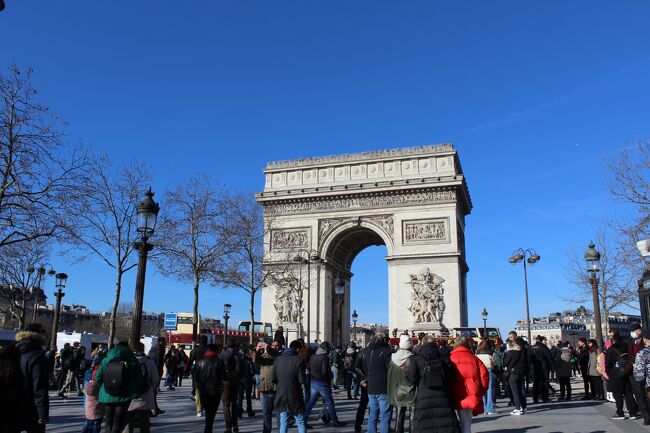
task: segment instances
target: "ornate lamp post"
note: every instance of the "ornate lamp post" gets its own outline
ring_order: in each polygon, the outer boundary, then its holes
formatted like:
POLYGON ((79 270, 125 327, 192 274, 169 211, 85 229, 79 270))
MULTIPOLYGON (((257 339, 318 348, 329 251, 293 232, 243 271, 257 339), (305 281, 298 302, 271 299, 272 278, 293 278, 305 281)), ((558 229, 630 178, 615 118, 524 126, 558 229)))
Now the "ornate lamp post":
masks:
MULTIPOLYGON (((42 280, 46 272, 45 268, 42 264, 38 270, 38 282, 36 288, 35 295, 36 293, 35 301, 33 309, 33 317, 32 322, 35 323, 36 321, 37 311, 39 304, 39 296, 42 289, 41 288, 42 280)), ((46 273, 50 276, 54 276, 57 272, 51 268, 53 267, 50 264, 50 270, 46 273)), ((27 270, 30 274, 34 272, 34 268, 30 266, 27 270)))
POLYGON ((153 193, 150 187, 143 200, 136 208, 138 225, 136 230, 142 234, 141 240, 135 243, 135 247, 138 251, 138 270, 136 280, 133 315, 131 337, 131 341, 140 341, 145 279, 146 275, 146 266, 148 253, 154 246, 148 243, 148 239, 154 232, 159 211, 159 205, 153 201, 153 193))
POLYGON ((482 311, 482 317, 484 324, 484 334, 483 338, 485 341, 488 337, 487 332, 487 327, 486 322, 487 324, 488 313, 485 307, 484 307, 482 311))
POLYGON ((294 256, 292 260, 297 263, 307 265, 307 279, 308 277, 307 286, 307 341, 310 342, 311 340, 311 316, 310 312, 311 300, 311 264, 322 261, 315 250, 305 250, 303 249, 298 251, 298 255, 294 256), (307 257, 303 257, 304 253, 307 257))
POLYGON ((357 331, 356 327, 358 316, 358 315, 355 309, 352 314, 353 326, 353 332, 355 343, 357 339, 357 331))
POLYGON ((596 250, 593 242, 590 242, 587 250, 584 255, 587 266, 587 270, 590 274, 589 281, 591 283, 593 303, 596 337, 599 347, 599 352, 604 345, 602 330, 602 324, 599 300, 599 293, 598 289, 599 279, 596 274, 600 271, 600 253, 596 250))
POLYGON ((509 259, 509 264, 516 264, 523 261, 524 273, 524 281, 525 293, 526 309, 527 331, 527 336, 529 344, 532 342, 530 317, 529 308, 529 301, 527 279, 527 268, 526 264, 534 264, 542 258, 532 249, 528 248, 529 249, 518 248, 509 259))
POLYGON ((50 350, 54 352, 56 348, 56 344, 58 329, 59 319, 61 304, 61 299, 65 294, 62 290, 65 288, 68 277, 68 275, 64 273, 57 273, 55 277, 57 290, 54 294, 56 298, 56 305, 55 309, 52 329, 52 333, 50 343, 50 350))
POLYGON ((228 325, 228 321, 230 317, 231 308, 231 304, 224 304, 224 314, 223 319, 224 317, 225 327, 223 340, 223 344, 224 350, 227 346, 227 341, 228 325))
POLYGON ((337 301, 338 309, 338 344, 341 345, 343 344, 343 337, 342 314, 342 310, 344 298, 345 290, 345 283, 339 275, 335 284, 335 293, 337 301))
POLYGON ((641 278, 638 282, 638 290, 642 325, 643 329, 650 329, 650 266, 649 268, 650 262, 648 261, 650 257, 650 239, 638 241, 637 243, 637 247, 644 259, 645 270, 641 278))

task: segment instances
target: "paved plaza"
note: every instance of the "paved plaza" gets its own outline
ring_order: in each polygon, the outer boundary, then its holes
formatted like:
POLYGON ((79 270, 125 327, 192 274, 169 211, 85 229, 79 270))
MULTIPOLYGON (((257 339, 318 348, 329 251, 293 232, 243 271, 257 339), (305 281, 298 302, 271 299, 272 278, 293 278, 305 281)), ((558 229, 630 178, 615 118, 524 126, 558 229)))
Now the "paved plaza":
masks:
MULTIPOLYGON (((642 424, 642 420, 628 420, 614 421, 609 418, 614 414, 614 404, 609 402, 600 403, 588 401, 559 402, 546 404, 530 405, 528 414, 523 416, 511 416, 504 400, 498 400, 497 416, 482 416, 474 418, 473 432, 534 433, 616 433, 620 432, 633 433, 650 431, 642 424)), ((161 408, 166 410, 165 414, 152 420, 152 432, 167 433, 203 432, 203 418, 196 418, 194 410, 194 403, 190 398, 190 386, 184 386, 175 390, 162 393, 159 400, 161 408)), ((51 423, 48 427, 47 432, 66 433, 80 432, 83 422, 82 398, 74 396, 63 400, 51 393, 51 423)), ((349 423, 345 428, 328 428, 315 419, 315 412, 321 407, 318 403, 310 422, 314 427, 312 433, 350 433, 354 431, 353 424, 358 402, 345 400, 345 392, 335 392, 336 404, 340 419, 349 423)), ((254 402, 255 417, 251 418, 245 417, 240 420, 240 433, 261 432, 261 404, 254 402)), ((221 409, 215 422, 214 433, 221 433, 225 430, 221 409)), ((582 395, 581 381, 579 378, 572 383, 578 398, 582 395)), ((290 432, 297 432, 294 427, 290 432)))

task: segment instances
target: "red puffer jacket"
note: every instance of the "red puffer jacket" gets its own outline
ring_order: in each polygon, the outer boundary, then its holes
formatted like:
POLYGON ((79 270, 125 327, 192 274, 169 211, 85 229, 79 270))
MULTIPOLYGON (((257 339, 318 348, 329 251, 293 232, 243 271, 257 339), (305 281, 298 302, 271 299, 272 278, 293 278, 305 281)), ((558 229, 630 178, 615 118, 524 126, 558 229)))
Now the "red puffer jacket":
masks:
POLYGON ((458 346, 451 352, 450 357, 451 361, 457 368, 458 374, 452 385, 452 401, 455 409, 472 409, 474 416, 479 415, 484 412, 482 397, 487 391, 489 384, 489 374, 483 363, 467 348, 462 346, 458 346))

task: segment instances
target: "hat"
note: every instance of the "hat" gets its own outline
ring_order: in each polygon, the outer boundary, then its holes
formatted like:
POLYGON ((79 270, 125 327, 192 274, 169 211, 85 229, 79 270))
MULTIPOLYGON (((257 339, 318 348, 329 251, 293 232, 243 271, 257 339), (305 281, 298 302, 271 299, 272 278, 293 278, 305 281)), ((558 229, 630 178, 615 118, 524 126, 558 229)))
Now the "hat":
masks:
POLYGON ((650 339, 650 330, 643 330, 642 335, 643 338, 646 339, 650 339))
POLYGON ((581 342, 585 343, 585 344, 587 343, 587 339, 584 337, 580 337, 578 340, 581 342))
POLYGON ((635 331, 639 329, 642 329, 641 325, 639 323, 635 323, 630 326, 630 331, 635 331))
POLYGON ((410 336, 406 335, 400 335, 399 349, 408 350, 412 348, 413 344, 410 336))

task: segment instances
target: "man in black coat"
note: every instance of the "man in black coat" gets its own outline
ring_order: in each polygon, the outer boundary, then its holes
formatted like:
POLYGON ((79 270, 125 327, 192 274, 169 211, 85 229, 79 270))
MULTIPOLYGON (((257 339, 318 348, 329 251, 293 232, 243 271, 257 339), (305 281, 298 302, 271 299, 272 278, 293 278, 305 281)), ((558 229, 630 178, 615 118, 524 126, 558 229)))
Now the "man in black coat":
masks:
POLYGON ((377 433, 377 421, 380 420, 380 433, 389 433, 389 429, 392 415, 392 407, 388 404, 387 387, 387 382, 388 368, 391 361, 391 352, 388 342, 388 336, 382 332, 377 332, 373 342, 367 346, 364 358, 364 369, 366 373, 367 383, 367 388, 370 411, 368 421, 368 433, 377 433))
POLYGON ((242 366, 240 362, 239 351, 239 345, 235 340, 231 340, 228 349, 219 356, 224 363, 226 374, 224 382, 224 386, 222 394, 223 410, 227 433, 235 432, 239 431, 238 424, 237 398, 239 393, 240 382, 242 373, 242 366))
POLYGON ((587 344, 586 338, 580 337, 578 343, 578 364, 584 384, 585 394, 581 400, 589 400, 590 398, 589 362, 589 350, 587 344))
POLYGON ((57 387, 59 391, 59 396, 64 398, 64 385, 67 380, 68 372, 70 371, 73 357, 73 350, 69 343, 65 343, 64 346, 59 355, 60 358, 61 368, 57 382, 57 387))
MULTIPOLYGON (((157 344, 152 346, 148 354, 149 358, 151 358, 155 364, 158 370, 159 376, 162 377, 162 375, 164 364, 164 359, 166 347, 166 341, 165 337, 160 336, 157 340, 157 344)), ((160 409, 157 402, 157 395, 160 390, 159 386, 154 390, 155 402, 155 415, 164 414, 166 411, 160 409)))
POLYGON ((328 414, 333 421, 332 426, 337 427, 343 427, 345 423, 340 422, 337 415, 332 394, 332 370, 329 357, 331 348, 329 342, 322 342, 315 354, 311 356, 308 366, 311 382, 310 398, 306 406, 306 410, 304 416, 306 423, 311 413, 311 412, 319 397, 322 397, 327 409, 328 414))
POLYGON ((535 344, 530 347, 531 358, 530 360, 533 367, 533 402, 538 404, 540 396, 543 402, 549 402, 549 392, 548 385, 549 375, 553 365, 553 361, 550 350, 548 348, 543 342, 543 336, 537 336, 535 344))
POLYGON ((195 396, 195 407, 196 405, 197 416, 203 414, 203 408, 201 403, 200 392, 197 395, 197 380, 194 372, 199 362, 204 356, 207 350, 208 340, 206 335, 201 335, 199 343, 191 352, 186 368, 186 372, 189 372, 192 376, 192 395, 195 396))
POLYGON ((219 348, 215 343, 205 347, 205 349, 194 370, 194 375, 201 400, 205 409, 205 420, 204 433, 211 433, 213 430, 213 424, 221 398, 225 376, 225 370, 223 362, 218 356, 219 348))
POLYGON ((23 377, 27 404, 25 412, 25 417, 22 423, 22 429, 30 433, 38 433, 45 432, 45 427, 49 419, 49 401, 48 392, 49 372, 48 363, 42 346, 43 342, 42 336, 43 328, 38 323, 27 326, 26 331, 16 334, 16 345, 21 352, 20 366, 23 377))
POLYGON ((280 424, 279 433, 286 433, 288 428, 289 417, 293 415, 299 433, 306 433, 306 427, 303 415, 305 408, 305 404, 303 396, 302 387, 306 380, 305 375, 305 367, 302 358, 298 356, 298 352, 302 346, 300 340, 295 340, 290 343, 289 348, 284 351, 281 356, 277 357, 274 363, 271 375, 271 381, 277 385, 275 400, 275 409, 280 415, 280 424))

